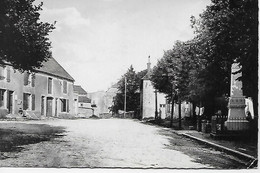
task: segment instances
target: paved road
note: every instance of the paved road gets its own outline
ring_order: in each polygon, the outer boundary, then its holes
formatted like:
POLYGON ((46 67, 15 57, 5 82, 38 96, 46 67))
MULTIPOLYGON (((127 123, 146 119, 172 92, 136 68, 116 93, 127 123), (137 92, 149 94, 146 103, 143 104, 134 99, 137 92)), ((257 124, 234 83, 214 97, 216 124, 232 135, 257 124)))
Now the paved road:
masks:
POLYGON ((244 168, 243 161, 219 151, 215 150, 197 142, 172 133, 169 129, 144 124, 136 120, 114 119, 105 119, 95 120, 91 119, 79 120, 57 120, 23 122, 30 123, 47 124, 55 126, 60 126, 67 127, 63 137, 57 138, 52 140, 24 146, 24 149, 20 152, 4 153, 9 159, 0 160, 0 167, 4 166, 19 167, 109 167, 140 168, 244 168))

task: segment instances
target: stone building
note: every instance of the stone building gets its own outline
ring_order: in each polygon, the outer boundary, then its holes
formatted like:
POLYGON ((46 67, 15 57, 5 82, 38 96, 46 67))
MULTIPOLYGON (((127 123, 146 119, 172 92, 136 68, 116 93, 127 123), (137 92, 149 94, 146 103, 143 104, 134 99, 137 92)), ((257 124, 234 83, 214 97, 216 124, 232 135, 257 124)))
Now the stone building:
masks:
POLYGON ((54 58, 50 58, 48 61, 44 62, 42 67, 36 70, 31 73, 26 72, 22 73, 11 66, 11 64, 6 63, 0 65, 0 117, 4 117, 8 114, 11 114, 29 116, 37 118, 46 117, 59 117, 64 118, 72 116, 76 112, 73 108, 74 103, 73 86, 74 80, 58 62, 54 58))
POLYGON ((105 109, 106 113, 110 113, 110 108, 113 104, 113 99, 116 95, 118 91, 118 85, 117 83, 112 85, 111 86, 111 87, 107 89, 107 92, 106 90, 104 98, 105 104, 105 109))
POLYGON ((162 93, 157 92, 157 95, 150 79, 151 77, 152 72, 151 68, 150 57, 149 57, 147 65, 147 73, 143 78, 141 82, 140 91, 140 103, 141 113, 142 119, 153 118, 155 118, 156 107, 155 102, 156 104, 156 94, 157 96, 157 108, 158 116, 162 116, 161 117, 163 120, 166 116, 166 109, 165 111, 166 105, 166 95, 162 93))

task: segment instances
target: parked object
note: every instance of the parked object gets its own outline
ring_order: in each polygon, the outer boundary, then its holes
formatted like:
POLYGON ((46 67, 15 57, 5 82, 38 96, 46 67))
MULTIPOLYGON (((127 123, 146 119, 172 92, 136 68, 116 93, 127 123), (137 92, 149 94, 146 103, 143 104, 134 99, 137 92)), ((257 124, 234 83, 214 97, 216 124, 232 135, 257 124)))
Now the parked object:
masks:
POLYGON ((226 131, 224 126, 224 122, 227 120, 227 116, 225 115, 214 115, 216 116, 212 116, 211 123, 211 136, 220 136, 225 135, 226 131))
POLYGON ((210 133, 211 131, 211 126, 210 122, 206 120, 202 120, 201 127, 201 131, 204 133, 210 133))

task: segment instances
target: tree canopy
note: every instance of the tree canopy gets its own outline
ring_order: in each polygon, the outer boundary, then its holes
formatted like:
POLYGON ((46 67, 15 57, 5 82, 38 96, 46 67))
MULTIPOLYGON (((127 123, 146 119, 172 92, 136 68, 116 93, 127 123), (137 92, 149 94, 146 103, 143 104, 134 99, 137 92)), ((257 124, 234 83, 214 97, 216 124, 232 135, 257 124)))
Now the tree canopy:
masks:
POLYGON ((163 56, 154 68, 152 80, 155 87, 160 91, 168 94, 178 89, 178 94, 180 99, 196 102, 202 102, 206 108, 205 113, 212 115, 217 107, 217 98, 222 97, 226 98, 229 96, 230 88, 231 64, 237 61, 241 66, 242 77, 237 80, 242 80, 243 84, 243 91, 245 96, 253 98, 255 111, 257 115, 258 76, 258 5, 256 0, 212 0, 212 2, 200 15, 198 19, 191 17, 191 25, 194 29, 195 35, 193 39, 183 42, 178 41, 174 44, 173 48, 165 52, 163 56))
POLYGON ((14 68, 21 70, 32 70, 35 68, 41 67, 43 61, 47 60, 52 56, 50 51, 51 45, 48 36, 50 32, 54 29, 54 24, 44 23, 39 20, 40 15, 39 11, 42 10, 42 3, 38 5, 33 5, 35 0, 1 0, 0 5, 0 63, 6 62, 11 63, 14 68))
POLYGON ((243 84, 243 92, 245 96, 253 97, 255 109, 257 113, 258 77, 258 6, 258 2, 254 0, 212 0, 212 2, 200 16, 198 19, 192 18, 192 25, 195 29, 196 37, 199 53, 199 57, 206 59, 206 67, 204 71, 206 75, 204 78, 212 82, 211 86, 215 86, 214 92, 218 95, 225 94, 229 94, 230 78, 230 70, 232 62, 238 62, 241 66, 242 77, 237 80, 242 80, 243 84))
POLYGON ((132 65, 131 65, 128 70, 121 78, 118 82, 118 92, 114 98, 113 99, 113 104, 111 108, 111 111, 117 114, 118 110, 124 110, 124 106, 125 88, 125 80, 126 82, 126 101, 127 99, 126 106, 126 111, 134 111, 135 113, 135 117, 138 118, 140 109, 140 86, 141 80, 147 72, 147 70, 144 70, 140 72, 136 73, 132 65))

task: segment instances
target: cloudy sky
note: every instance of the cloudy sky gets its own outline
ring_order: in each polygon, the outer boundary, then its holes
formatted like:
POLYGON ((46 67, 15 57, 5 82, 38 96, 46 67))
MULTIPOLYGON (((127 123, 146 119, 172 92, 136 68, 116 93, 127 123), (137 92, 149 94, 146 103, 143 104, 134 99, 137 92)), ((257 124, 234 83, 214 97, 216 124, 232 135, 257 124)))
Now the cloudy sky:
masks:
POLYGON ((127 70, 132 65, 137 72, 145 69, 148 57, 150 54, 152 65, 155 65, 158 59, 162 57, 164 50, 171 49, 176 40, 180 40, 184 41, 193 38, 193 31, 190 26, 190 16, 193 15, 197 16, 210 4, 210 0, 36 0, 36 3, 43 1, 43 10, 41 13, 41 20, 52 23, 57 20, 56 28, 50 35, 52 46, 53 57, 68 71, 75 80, 75 84, 81 85, 87 92, 92 92, 100 90, 107 90, 110 85, 118 80, 127 70))

